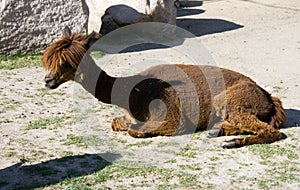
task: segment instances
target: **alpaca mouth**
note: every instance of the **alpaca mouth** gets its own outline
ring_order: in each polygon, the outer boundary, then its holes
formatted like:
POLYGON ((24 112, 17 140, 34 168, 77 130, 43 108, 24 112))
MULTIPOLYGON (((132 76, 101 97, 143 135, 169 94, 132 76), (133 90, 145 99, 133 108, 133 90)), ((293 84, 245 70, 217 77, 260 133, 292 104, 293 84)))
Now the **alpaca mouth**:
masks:
POLYGON ((56 82, 53 78, 47 77, 46 76, 44 80, 46 84, 45 85, 46 87, 50 89, 54 89, 58 87, 60 84, 56 82))
POLYGON ((48 88, 51 89, 55 89, 61 84, 56 83, 53 81, 49 82, 48 82, 44 85, 48 88))

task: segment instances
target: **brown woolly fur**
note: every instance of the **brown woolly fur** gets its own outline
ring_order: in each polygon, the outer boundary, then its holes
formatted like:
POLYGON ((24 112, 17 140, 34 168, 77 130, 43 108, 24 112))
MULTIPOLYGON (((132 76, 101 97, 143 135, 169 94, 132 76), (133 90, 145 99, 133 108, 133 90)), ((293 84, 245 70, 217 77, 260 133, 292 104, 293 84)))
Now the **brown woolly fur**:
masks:
POLYGON ((225 148, 241 147, 245 145, 271 143, 281 139, 281 133, 277 130, 283 126, 286 118, 285 112, 279 99, 271 96, 268 92, 261 88, 251 79, 237 72, 231 70, 210 66, 184 65, 160 65, 152 67, 136 75, 118 78, 110 76, 98 67, 88 53, 84 57, 84 61, 80 61, 92 42, 100 37, 95 33, 88 35, 73 34, 70 30, 61 39, 47 48, 42 58, 45 68, 51 71, 45 78, 46 86, 50 88, 56 88, 61 84, 69 80, 74 80, 79 83, 99 100, 105 103, 114 104, 124 108, 126 112, 124 116, 113 119, 111 128, 115 131, 128 131, 129 135, 140 138, 151 137, 162 135, 166 136, 179 135, 209 129, 207 136, 212 137, 227 135, 253 134, 244 138, 237 138, 224 142, 220 145, 225 148))
POLYGON ((55 73, 57 72, 60 73, 61 71, 61 66, 66 62, 68 62, 75 70, 86 52, 86 48, 84 47, 83 40, 83 36, 78 33, 72 33, 71 36, 64 36, 59 40, 47 48, 44 52, 44 56, 42 57, 42 61, 45 69, 50 70, 55 73))

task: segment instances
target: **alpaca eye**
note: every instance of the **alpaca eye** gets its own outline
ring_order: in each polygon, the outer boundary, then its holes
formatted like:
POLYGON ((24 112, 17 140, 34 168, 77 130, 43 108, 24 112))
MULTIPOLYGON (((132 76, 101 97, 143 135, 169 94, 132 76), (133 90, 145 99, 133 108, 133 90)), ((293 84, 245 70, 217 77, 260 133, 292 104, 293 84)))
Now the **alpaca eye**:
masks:
POLYGON ((67 62, 65 62, 61 65, 65 68, 71 68, 72 66, 67 62))

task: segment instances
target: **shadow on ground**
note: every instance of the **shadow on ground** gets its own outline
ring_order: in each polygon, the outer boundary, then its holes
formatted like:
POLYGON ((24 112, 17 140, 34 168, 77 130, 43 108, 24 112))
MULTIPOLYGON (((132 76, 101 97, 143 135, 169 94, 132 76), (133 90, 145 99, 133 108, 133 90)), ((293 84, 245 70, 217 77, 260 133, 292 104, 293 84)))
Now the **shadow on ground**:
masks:
POLYGON ((108 160, 115 160, 121 157, 120 155, 109 153, 103 154, 89 154, 74 156, 70 156, 51 160, 32 165, 25 165, 21 162, 6 168, 0 170, 0 189, 31 189, 43 187, 53 184, 55 184, 65 179, 70 178, 78 177, 90 174, 98 171, 103 169, 111 164, 111 163, 102 158, 111 158, 108 160))
POLYGON ((189 38, 193 38, 210 34, 219 33, 238 29, 244 26, 235 23, 219 19, 177 19, 177 26, 175 30, 173 26, 167 26, 162 23, 140 23, 123 27, 119 29, 109 33, 101 38, 93 47, 93 50, 100 50, 109 54, 132 52, 156 49, 173 47, 181 45, 185 40, 189 38))
POLYGON ((300 125, 300 110, 292 109, 287 109, 285 110, 286 112, 286 116, 287 116, 285 124, 285 128, 294 127, 299 127, 300 125))

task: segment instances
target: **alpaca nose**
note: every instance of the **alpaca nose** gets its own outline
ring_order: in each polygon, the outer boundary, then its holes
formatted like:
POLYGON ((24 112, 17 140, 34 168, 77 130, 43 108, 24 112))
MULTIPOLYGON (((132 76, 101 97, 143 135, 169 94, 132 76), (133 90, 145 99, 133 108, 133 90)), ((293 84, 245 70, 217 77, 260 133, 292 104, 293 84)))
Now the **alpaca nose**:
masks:
POLYGON ((53 78, 49 76, 45 76, 44 81, 47 83, 52 81, 53 79, 53 78))

